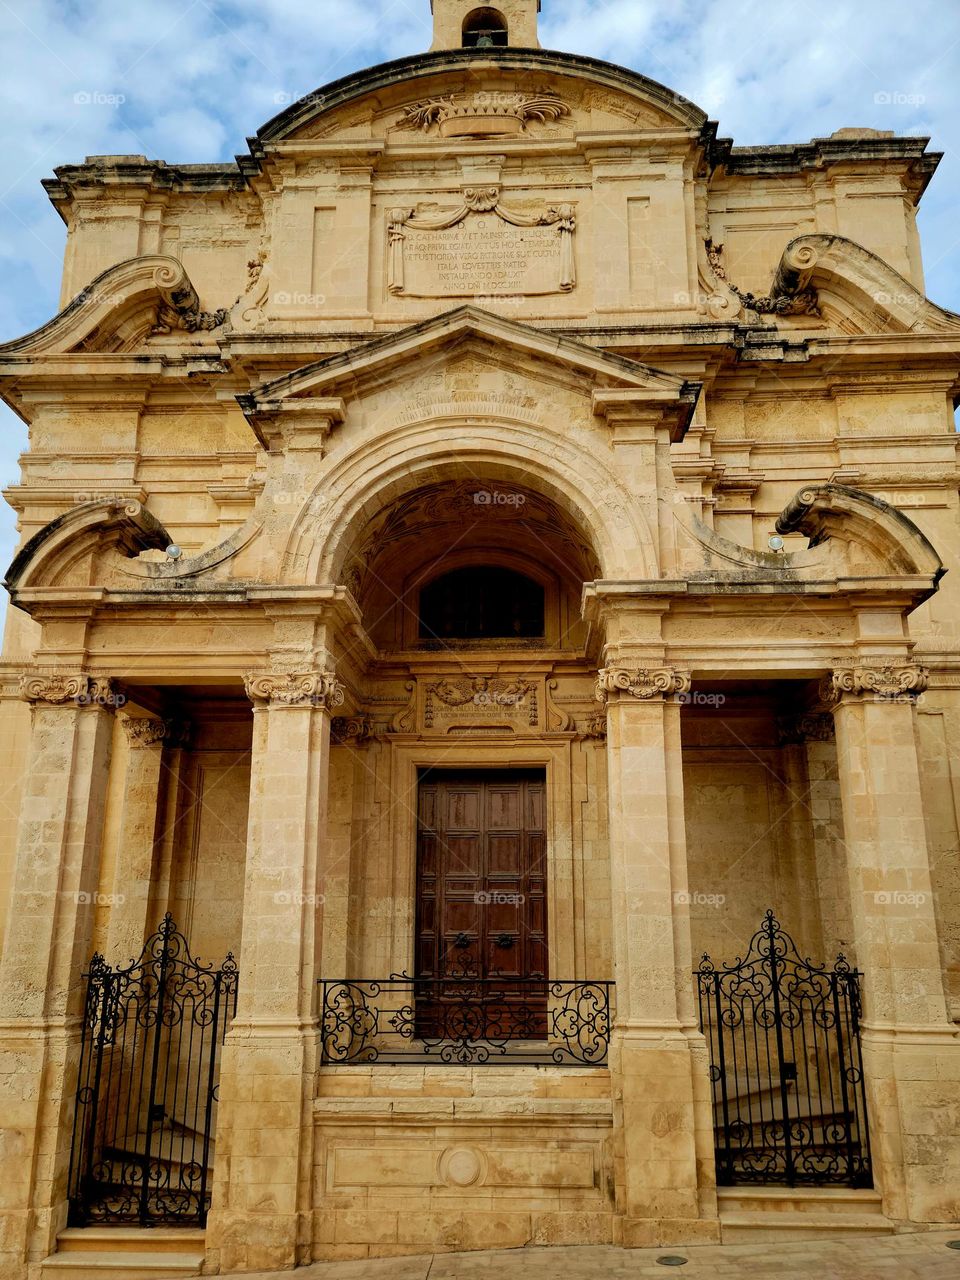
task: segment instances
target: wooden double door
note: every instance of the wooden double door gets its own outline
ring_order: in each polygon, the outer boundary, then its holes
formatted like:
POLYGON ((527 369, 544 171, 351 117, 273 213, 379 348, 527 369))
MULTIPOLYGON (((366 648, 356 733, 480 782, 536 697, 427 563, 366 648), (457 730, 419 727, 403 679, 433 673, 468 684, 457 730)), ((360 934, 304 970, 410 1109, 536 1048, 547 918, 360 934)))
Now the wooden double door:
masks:
POLYGON ((545 1038, 547 1018, 546 819, 544 771, 460 771, 432 770, 422 773, 419 786, 416 957, 418 1034, 431 1038, 510 1039, 545 1038))

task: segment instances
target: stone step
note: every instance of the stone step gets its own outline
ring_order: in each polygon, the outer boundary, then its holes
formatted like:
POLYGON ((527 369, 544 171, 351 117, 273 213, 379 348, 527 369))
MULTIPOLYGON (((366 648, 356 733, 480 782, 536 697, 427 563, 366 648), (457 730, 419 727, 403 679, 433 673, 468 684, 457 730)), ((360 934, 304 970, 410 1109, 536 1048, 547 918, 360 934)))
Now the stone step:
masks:
POLYGON ((736 1244, 807 1240, 815 1237, 843 1239, 896 1234, 896 1225, 883 1216, 880 1193, 842 1188, 763 1188, 736 1187, 718 1189, 722 1243, 736 1244))
POLYGON ((70 1227, 58 1234, 56 1257, 68 1254, 94 1252, 107 1253, 192 1254, 204 1255, 205 1233, 202 1228, 188 1228, 162 1227, 150 1228, 115 1226, 70 1227))
POLYGON ((41 1280, 174 1280, 199 1274, 205 1257, 202 1251, 168 1252, 139 1252, 109 1248, 99 1251, 91 1249, 55 1253, 42 1262, 40 1270, 41 1280))
POLYGON ((723 1244, 777 1243, 829 1238, 836 1239, 854 1239, 872 1236, 896 1235, 896 1225, 884 1218, 873 1216, 830 1214, 825 1215, 788 1213, 783 1214, 763 1213, 758 1215, 722 1215, 721 1220, 721 1239, 723 1244))
POLYGON ((768 1212, 779 1213, 831 1213, 882 1216, 882 1196, 877 1190, 840 1187, 804 1188, 736 1186, 718 1188, 718 1198, 721 1214, 728 1212, 735 1214, 768 1212))

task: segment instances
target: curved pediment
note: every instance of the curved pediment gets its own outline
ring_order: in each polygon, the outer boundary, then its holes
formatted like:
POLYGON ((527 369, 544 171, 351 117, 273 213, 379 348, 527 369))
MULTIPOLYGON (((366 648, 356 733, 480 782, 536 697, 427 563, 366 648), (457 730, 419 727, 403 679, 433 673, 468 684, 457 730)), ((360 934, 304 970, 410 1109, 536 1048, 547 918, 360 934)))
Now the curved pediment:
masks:
POLYGON ((722 537, 681 505, 676 514, 687 536, 690 553, 685 564, 689 582, 721 589, 750 585, 757 590, 820 591, 825 583, 899 595, 909 601, 911 609, 935 592, 946 569, 938 552, 917 525, 900 511, 872 493, 829 482, 801 489, 782 511, 775 528, 781 535, 804 534, 809 545, 797 551, 759 551, 722 537))
POLYGON ((19 551, 6 573, 4 585, 18 604, 20 593, 38 588, 81 588, 98 584, 102 559, 109 551, 131 560, 145 550, 165 548, 171 541, 169 533, 150 511, 138 502, 107 499, 80 504, 57 517, 34 535, 19 551))
POLYGON ((431 138, 503 138, 546 129, 572 132, 614 128, 683 129, 698 134, 709 128, 706 114, 695 105, 656 82, 634 72, 595 59, 550 51, 502 49, 493 55, 472 50, 448 50, 402 59, 341 79, 299 99, 267 123, 249 140, 250 158, 239 159, 245 169, 274 149, 289 151, 293 143, 335 138, 387 138, 398 143, 431 138))
POLYGON ((935 305, 909 281, 885 261, 864 247, 840 235, 805 235, 792 240, 784 251, 771 292, 771 297, 786 299, 815 293, 820 313, 828 324, 848 334, 960 333, 960 316, 935 305))
POLYGON ((182 264, 175 257, 149 255, 123 261, 101 273, 55 317, 32 333, 0 346, 0 357, 86 352, 122 352, 134 349, 153 334, 167 333, 176 328, 189 332, 215 329, 226 321, 226 312, 202 312, 198 296, 182 264))

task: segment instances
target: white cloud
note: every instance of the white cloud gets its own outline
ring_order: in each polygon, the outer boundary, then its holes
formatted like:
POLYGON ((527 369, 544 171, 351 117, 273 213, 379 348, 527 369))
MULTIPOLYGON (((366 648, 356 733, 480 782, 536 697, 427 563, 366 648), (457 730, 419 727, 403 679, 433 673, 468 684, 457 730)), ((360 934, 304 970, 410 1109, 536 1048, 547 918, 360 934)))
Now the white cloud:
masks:
MULTIPOLYGON (((245 138, 276 112, 276 95, 296 97, 364 66, 427 49, 430 37, 429 0, 123 0, 0 0, 0 44, 6 56, 0 87, 0 260, 6 290, 0 302, 0 339, 16 337, 48 319, 57 309, 63 228, 38 184, 57 164, 80 161, 88 153, 132 152, 173 161, 226 160, 243 148, 245 138), (87 104, 74 100, 78 94, 101 95, 87 104)), ((869 6, 846 0, 546 0, 540 29, 544 45, 626 64, 692 99, 719 120, 721 134, 743 144, 802 141, 850 124, 932 135, 934 148, 948 153, 920 212, 929 292, 937 302, 960 310, 960 250, 955 211, 960 193, 960 79, 955 74, 960 33, 960 5, 939 0, 874 0, 869 6)), ((0 413, 0 483, 14 483, 26 432, 16 418, 0 413)), ((11 512, 0 509, 0 564, 9 563, 13 545, 11 512)))

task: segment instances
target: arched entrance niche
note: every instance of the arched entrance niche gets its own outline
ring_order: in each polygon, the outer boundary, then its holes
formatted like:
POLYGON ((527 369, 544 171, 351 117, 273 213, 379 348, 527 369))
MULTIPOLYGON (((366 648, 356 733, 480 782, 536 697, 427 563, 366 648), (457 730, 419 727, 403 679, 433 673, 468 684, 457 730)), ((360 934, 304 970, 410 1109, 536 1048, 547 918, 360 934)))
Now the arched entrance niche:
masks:
POLYGON ((580 617, 582 584, 599 576, 599 560, 586 535, 554 501, 531 488, 481 474, 474 478, 451 478, 416 487, 390 501, 354 531, 342 563, 341 579, 358 601, 369 636, 379 650, 499 648, 581 648, 587 631, 580 617))
MULTIPOLYGON (((615 473, 577 443, 525 423, 417 423, 380 436, 375 446, 347 456, 318 486, 302 510, 287 539, 282 572, 284 581, 343 585, 362 591, 371 561, 389 550, 371 534, 381 530, 389 540, 396 522, 397 533, 415 519, 422 534, 429 516, 407 508, 421 491, 465 506, 477 537, 482 524, 503 555, 511 553, 542 569, 544 556, 575 585, 578 599, 583 582, 601 578, 616 580, 659 578, 655 541, 644 516, 615 473), (536 531, 535 537, 506 539, 508 529, 536 531), (490 493, 489 504, 475 495, 490 493)), ((432 547, 433 555, 465 550, 463 540, 454 549, 452 536, 448 546, 432 547)), ((452 523, 450 512, 441 504, 442 523, 452 523)))

